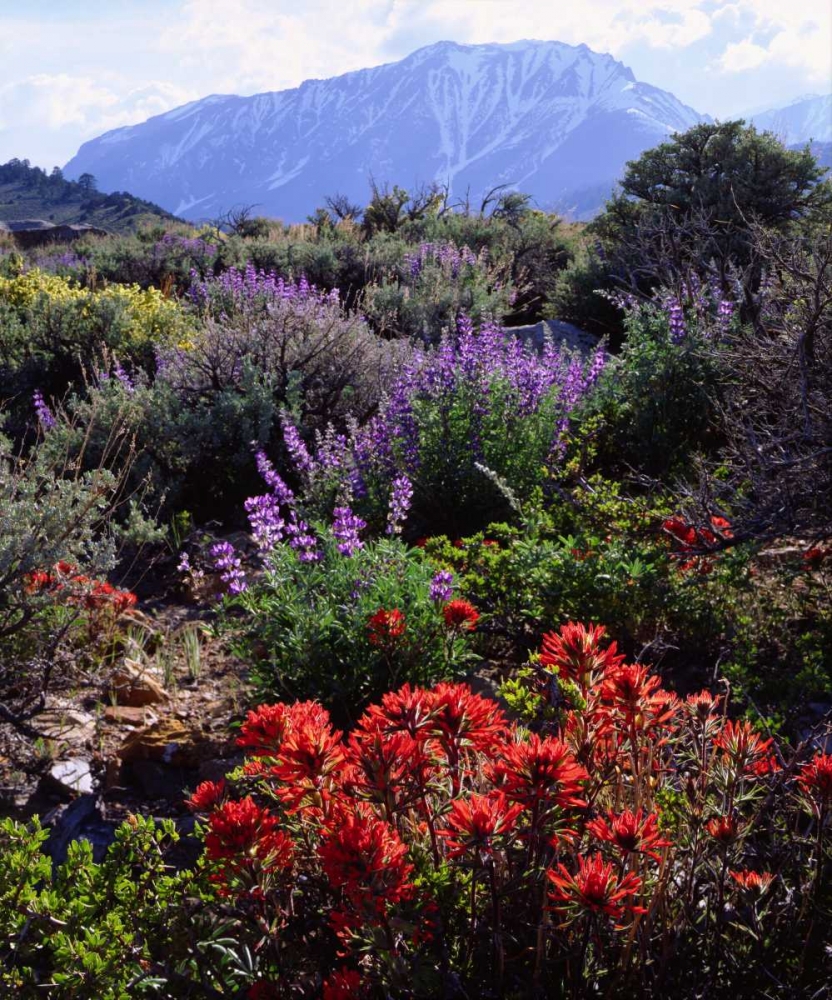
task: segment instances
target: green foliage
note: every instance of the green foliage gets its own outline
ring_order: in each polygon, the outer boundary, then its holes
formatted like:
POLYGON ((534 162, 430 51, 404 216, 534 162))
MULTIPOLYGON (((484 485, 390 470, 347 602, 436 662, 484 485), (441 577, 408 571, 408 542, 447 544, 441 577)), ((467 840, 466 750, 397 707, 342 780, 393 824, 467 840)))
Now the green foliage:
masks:
POLYGON ((422 684, 453 675, 472 660, 467 633, 446 628, 440 606, 429 598, 433 569, 418 550, 412 549, 395 537, 369 541, 351 556, 341 555, 329 530, 319 531, 321 560, 304 562, 288 544, 277 545, 268 558, 265 574, 238 597, 225 599, 221 632, 233 638, 233 650, 250 664, 254 683, 261 698, 318 698, 340 717, 353 718, 369 700, 405 682, 422 684), (380 609, 401 611, 405 624, 402 634, 387 642, 373 643, 369 621, 380 609))
POLYGON ((594 438, 599 466, 608 471, 634 469, 655 477, 671 475, 689 470, 693 453, 713 451, 719 440, 716 412, 721 376, 716 347, 699 334, 698 327, 691 325, 683 341, 677 344, 671 340, 667 312, 655 304, 645 304, 630 310, 625 318, 626 340, 619 355, 611 359, 601 376, 595 393, 589 398, 583 410, 584 419, 600 418, 600 426, 594 438))
POLYGON ((191 963, 186 952, 189 934, 187 894, 206 897, 191 873, 172 874, 165 862, 166 850, 179 839, 171 822, 132 817, 117 830, 115 842, 100 865, 94 862, 88 841, 71 842, 66 861, 55 869, 41 850, 47 835, 36 818, 28 825, 0 819, 0 987, 30 997, 44 991, 57 1000, 130 1000, 135 996, 186 995, 167 991, 166 984, 175 984, 191 963))

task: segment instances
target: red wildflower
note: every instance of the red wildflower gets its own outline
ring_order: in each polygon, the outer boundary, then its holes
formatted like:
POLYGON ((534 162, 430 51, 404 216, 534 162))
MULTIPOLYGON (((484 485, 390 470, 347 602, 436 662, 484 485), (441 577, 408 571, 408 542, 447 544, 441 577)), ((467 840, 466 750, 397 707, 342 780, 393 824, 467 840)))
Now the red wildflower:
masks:
POLYGON ((42 571, 34 571, 25 575, 24 579, 25 581, 24 585, 27 593, 39 593, 46 590, 59 589, 60 586, 54 577, 50 573, 42 571))
POLYGON ((491 747, 495 739, 502 737, 507 729, 506 719, 498 704, 493 700, 474 693, 468 685, 462 684, 440 683, 432 690, 433 724, 433 733, 451 759, 455 758, 458 750, 463 747, 470 747, 476 750, 485 750, 491 747))
POLYGON ((241 735, 237 740, 237 745, 247 748, 259 756, 277 757, 287 735, 298 727, 307 724, 324 728, 330 725, 329 713, 318 703, 311 700, 292 704, 279 703, 272 705, 262 705, 253 711, 249 711, 241 729, 241 735))
POLYGON ((500 543, 493 539, 486 538, 482 542, 483 547, 491 547, 500 548, 500 543))
POLYGON ((578 857, 578 872, 573 875, 560 863, 557 870, 547 870, 547 876, 556 888, 549 897, 558 908, 573 908, 604 913, 618 921, 626 910, 634 913, 644 913, 645 909, 634 904, 633 898, 641 888, 641 879, 631 872, 619 879, 611 863, 605 863, 600 853, 596 853, 593 857, 578 857))
POLYGON ((272 774, 284 785, 276 787, 275 791, 279 798, 294 811, 304 806, 323 807, 331 796, 331 785, 333 781, 343 779, 344 748, 341 742, 341 733, 313 722, 305 722, 287 734, 280 752, 279 762, 272 768, 272 774))
POLYGON ((801 555, 805 570, 814 570, 821 566, 830 554, 830 549, 817 546, 813 546, 801 555))
POLYGON ((727 845, 737 838, 739 827, 737 817, 733 815, 715 816, 706 823, 706 829, 709 835, 723 845, 727 845))
POLYGON ((541 806, 545 808, 557 807, 561 809, 585 807, 586 803, 581 797, 581 783, 589 778, 588 773, 577 761, 569 747, 559 739, 532 734, 527 741, 518 740, 501 745, 499 749, 499 759, 487 768, 488 777, 513 801, 528 809, 540 812, 541 806))
POLYGON ((684 708, 690 717, 703 725, 716 719, 716 713, 719 706, 720 696, 714 696, 706 689, 688 696, 684 703, 684 708))
POLYGON ((404 633, 406 626, 405 616, 398 608, 390 610, 380 609, 370 617, 368 623, 369 641, 375 646, 387 646, 400 637, 404 633))
POLYGON ((69 563, 65 561, 59 561, 55 566, 55 568, 61 575, 68 576, 72 575, 77 568, 74 564, 69 563))
POLYGON ((738 885, 741 889, 746 891, 750 894, 761 896, 769 889, 774 879, 774 874, 767 872, 756 872, 748 870, 741 871, 729 871, 729 875, 738 885))
POLYGON ((692 548, 697 543, 697 534, 695 528, 679 517, 672 517, 663 521, 662 527, 665 531, 673 536, 676 540, 682 544, 683 548, 692 548))
POLYGON ((384 733, 376 729, 368 732, 357 730, 351 735, 346 757, 350 772, 347 786, 351 794, 359 798, 371 800, 383 805, 388 818, 405 803, 408 796, 409 777, 414 766, 419 744, 405 732, 384 733))
POLYGON ((118 590, 113 594, 112 603, 115 613, 118 615, 125 613, 129 608, 134 607, 137 603, 137 599, 136 595, 129 591, 123 590, 118 590))
POLYGON ((628 725, 635 725, 644 730, 664 726, 672 720, 677 710, 678 704, 676 698, 669 693, 662 690, 660 679, 654 675, 650 675, 648 668, 637 664, 625 664, 608 671, 602 683, 601 692, 603 698, 623 714, 628 725))
POLYGON ((726 720, 724 725, 714 738, 714 746, 723 751, 725 756, 739 772, 748 776, 754 775, 761 776, 779 769, 779 765, 769 750, 773 743, 773 738, 763 740, 748 721, 740 721, 726 720))
POLYGON ((323 982, 322 1000, 356 1000, 364 995, 360 974, 356 971, 343 967, 331 975, 323 982))
POLYGON ((318 850, 324 872, 334 888, 342 888, 353 905, 361 907, 368 903, 377 911, 387 903, 395 903, 411 897, 414 890, 410 880, 413 866, 406 861, 407 848, 394 828, 382 820, 360 816, 345 816, 337 826, 326 831, 318 850))
POLYGON ((433 693, 422 688, 412 688, 409 683, 402 686, 398 691, 384 693, 380 706, 374 705, 370 706, 358 725, 366 731, 379 728, 383 733, 404 732, 418 741, 426 739, 433 724, 433 718, 435 714, 433 693))
POLYGON ((443 609, 443 615, 446 626, 451 629, 470 630, 474 628, 479 618, 479 614, 472 604, 462 599, 455 599, 446 604, 443 609))
POLYGON ((250 866, 254 861, 267 862, 269 867, 286 868, 292 864, 293 843, 279 828, 279 820, 257 804, 250 796, 240 800, 227 800, 212 812, 208 819, 208 830, 205 840, 206 855, 212 860, 226 860, 237 866, 250 866))
POLYGON ((671 841, 663 839, 658 828, 658 815, 654 813, 646 814, 640 809, 635 813, 627 809, 619 814, 608 812, 606 818, 597 818, 587 825, 588 832, 602 841, 614 844, 622 851, 628 853, 644 853, 658 861, 660 857, 656 849, 671 846, 671 841))
POLYGON ((444 837, 448 850, 448 858, 455 858, 469 854, 474 860, 483 862, 490 857, 495 847, 495 840, 503 839, 512 832, 523 809, 521 805, 510 806, 505 795, 500 792, 493 792, 488 795, 472 794, 468 800, 460 799, 453 801, 447 820, 447 828, 438 831, 440 837, 444 837))
POLYGON ((832 755, 818 753, 811 761, 803 765, 798 780, 799 786, 814 800, 819 811, 832 805, 832 755))
POLYGON ((187 805, 192 811, 210 811, 223 799, 225 792, 225 782, 222 778, 219 782, 206 781, 199 784, 191 797, 185 801, 187 805))
POLYGON ((714 515, 710 517, 710 522, 713 528, 719 533, 721 537, 729 539, 733 537, 733 532, 731 529, 729 521, 723 517, 714 515))
POLYGON ((541 653, 539 659, 541 665, 557 672, 560 678, 578 683, 585 689, 589 688, 602 674, 623 662, 624 657, 618 654, 615 641, 606 648, 602 648, 601 641, 607 633, 604 627, 591 624, 587 627, 570 621, 560 629, 559 633, 549 633, 543 636, 541 653))

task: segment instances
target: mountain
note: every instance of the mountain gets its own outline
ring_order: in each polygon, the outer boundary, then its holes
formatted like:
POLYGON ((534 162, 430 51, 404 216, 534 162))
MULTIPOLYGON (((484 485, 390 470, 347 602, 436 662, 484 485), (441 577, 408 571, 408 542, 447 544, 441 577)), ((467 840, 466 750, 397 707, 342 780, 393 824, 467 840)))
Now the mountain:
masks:
POLYGON ((12 222, 28 219, 42 219, 57 224, 78 224, 89 225, 115 232, 133 231, 145 223, 165 223, 173 221, 173 216, 158 206, 121 191, 105 194, 93 190, 88 183, 82 184, 66 180, 59 172, 48 175, 39 167, 31 167, 26 160, 12 160, 5 164, 0 164, 0 222, 12 222))
POLYGON ((811 95, 799 98, 788 105, 749 116, 749 120, 759 129, 772 132, 788 146, 802 146, 811 141, 818 143, 832 143, 832 94, 828 95, 811 95))
POLYGON ((118 129, 85 143, 64 169, 69 177, 92 173, 102 188, 127 188, 189 219, 212 218, 235 206, 253 205, 259 213, 299 222, 336 191, 364 204, 371 179, 412 189, 433 181, 449 185, 452 199, 470 193, 472 200, 499 183, 530 193, 541 208, 557 208, 582 218, 591 215, 609 195, 626 162, 677 131, 707 119, 658 88, 636 81, 630 69, 608 55, 552 41, 524 41, 510 44, 462 45, 446 41, 420 49, 401 61, 322 80, 308 80, 295 89, 246 97, 213 95, 136 125, 118 129))

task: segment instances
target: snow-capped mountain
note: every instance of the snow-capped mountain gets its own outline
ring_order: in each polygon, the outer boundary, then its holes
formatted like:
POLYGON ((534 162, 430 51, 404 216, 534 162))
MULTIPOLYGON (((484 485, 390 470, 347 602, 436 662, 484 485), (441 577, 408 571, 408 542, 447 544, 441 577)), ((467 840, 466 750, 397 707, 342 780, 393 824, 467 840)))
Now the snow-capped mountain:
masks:
POLYGON ((811 95, 799 98, 785 107, 774 108, 748 117, 758 129, 772 132, 786 144, 792 146, 808 142, 827 143, 832 141, 832 94, 826 95, 811 95))
POLYGON ((136 125, 117 129, 84 144, 63 172, 72 179, 87 171, 95 176, 101 190, 126 189, 189 219, 211 218, 235 206, 254 205, 256 212, 299 222, 336 192, 366 204, 370 179, 411 189, 433 181, 448 185, 453 199, 469 193, 472 199, 501 183, 529 193, 541 208, 557 208, 583 218, 593 213, 610 194, 627 161, 676 132, 706 119, 664 90, 636 81, 630 69, 608 55, 556 42, 524 41, 508 44, 462 45, 446 41, 420 49, 401 61, 322 80, 308 80, 295 89, 246 97, 213 95, 136 125))

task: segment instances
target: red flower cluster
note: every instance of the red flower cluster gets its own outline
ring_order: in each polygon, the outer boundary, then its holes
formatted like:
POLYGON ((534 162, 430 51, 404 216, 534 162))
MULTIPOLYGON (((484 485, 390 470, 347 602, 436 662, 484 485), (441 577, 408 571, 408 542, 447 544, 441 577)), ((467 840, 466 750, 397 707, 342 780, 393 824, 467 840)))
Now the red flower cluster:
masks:
POLYGON ((292 865, 293 845, 291 840, 280 828, 280 819, 258 805, 250 796, 238 801, 227 800, 215 808, 209 815, 208 830, 205 839, 206 856, 213 861, 222 861, 234 868, 243 868, 259 864, 268 869, 288 868, 292 865))
POLYGON ((406 627, 405 615, 398 609, 387 610, 382 608, 369 618, 368 625, 368 638, 372 645, 379 646, 391 646, 404 634, 406 627))
POLYGON ((658 815, 654 813, 645 815, 643 810, 639 809, 636 813, 626 809, 618 815, 610 811, 605 818, 598 818, 587 824, 587 831, 600 840, 613 844, 625 854, 632 853, 643 853, 658 861, 660 857, 657 849, 671 846, 672 841, 662 838, 658 826, 658 815))
POLYGON ((832 755, 818 753, 808 764, 804 765, 798 778, 798 782, 802 790, 812 799, 818 812, 827 810, 832 804, 832 755))
POLYGON ((463 599, 456 599, 447 603, 443 609, 443 615, 446 626, 451 629, 472 630, 476 625, 479 618, 479 614, 472 604, 463 599))
POLYGON ((565 911, 568 919, 573 918, 584 910, 605 914, 619 921, 626 911, 636 914, 647 912, 644 908, 637 905, 635 899, 642 886, 642 880, 631 872, 620 878, 615 872, 613 864, 604 861, 600 852, 591 857, 578 857, 578 871, 574 875, 562 864, 546 873, 555 887, 549 896, 555 907, 565 911))
MULTIPOLYGON (((782 795, 774 744, 745 722, 731 722, 718 714, 719 699, 705 691, 679 702, 641 664, 626 664, 601 627, 571 623, 546 636, 539 662, 550 686, 564 686, 559 699, 545 694, 540 732, 510 726, 498 703, 463 684, 445 683, 427 689, 405 685, 368 709, 346 739, 332 727, 328 713, 316 702, 263 706, 247 714, 238 742, 250 755, 242 771, 227 782, 203 782, 188 801, 191 808, 206 814, 205 851, 222 894, 253 910, 277 949, 285 941, 322 941, 320 956, 337 955, 329 969, 319 970, 328 1000, 391 993, 390 969, 399 977, 436 947, 436 956, 450 954, 448 936, 471 914, 464 947, 491 959, 498 980, 506 943, 531 928, 527 946, 545 956, 548 935, 572 954, 588 939, 604 940, 621 928, 648 948, 667 912, 682 913, 690 865, 703 892, 724 894, 725 881, 744 903, 733 907, 731 920, 762 919, 757 902, 772 888, 773 874, 744 867, 765 865, 766 840, 758 838, 752 816, 767 793, 782 795)), ((832 804, 832 755, 819 754, 800 769, 796 786, 823 818, 832 804)), ((273 967, 259 966, 267 978, 273 967)))
POLYGON ((51 572, 37 571, 27 574, 25 581, 25 588, 29 594, 37 594, 46 592, 61 593, 69 603, 75 604, 94 611, 109 607, 118 617, 136 605, 138 599, 132 592, 115 588, 108 581, 98 581, 76 571, 76 566, 60 560, 51 572))
POLYGON ((720 540, 731 539, 733 535, 729 521, 721 516, 710 516, 710 527, 697 527, 676 516, 664 520, 662 526, 664 531, 674 538, 677 544, 675 556, 681 560, 680 570, 696 569, 701 573, 708 573, 713 566, 713 558, 701 558, 703 552, 715 549, 720 540))

